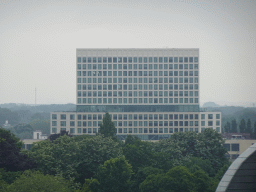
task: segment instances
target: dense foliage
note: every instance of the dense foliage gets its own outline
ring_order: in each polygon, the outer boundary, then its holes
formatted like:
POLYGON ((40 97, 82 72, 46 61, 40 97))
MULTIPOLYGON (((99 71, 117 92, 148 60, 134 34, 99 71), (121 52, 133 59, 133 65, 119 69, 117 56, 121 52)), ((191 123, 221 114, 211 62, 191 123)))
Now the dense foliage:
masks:
MULTIPOLYGON (((222 147, 223 141, 219 133, 211 129, 206 129, 203 133, 188 132, 176 133, 169 138, 158 142, 152 142, 142 141, 136 137, 132 136, 127 137, 125 143, 116 140, 114 135, 107 136, 103 134, 92 136, 85 135, 73 137, 65 135, 60 135, 54 139, 37 142, 30 151, 23 151, 23 155, 27 158, 31 158, 36 162, 35 167, 24 166, 23 169, 8 170, 8 166, 2 165, 3 169, 0 169, 0 191, 57 191, 96 192, 113 191, 136 192, 165 191, 180 192, 178 191, 208 192, 215 191, 217 184, 228 167, 229 163, 225 157, 226 149, 222 147)), ((12 141, 12 145, 18 149, 19 155, 22 143, 12 134, 7 131, 2 131, 0 144, 12 141)), ((9 150, 5 145, 2 151, 9 150)), ((16 157, 10 156, 10 158, 18 159, 16 157)))
POLYGON ((115 137, 116 133, 116 129, 114 124, 111 120, 111 118, 109 113, 106 113, 101 124, 100 125, 100 134, 101 134, 105 137, 113 137, 111 138, 115 137))
POLYGON ((47 140, 39 142, 27 153, 29 157, 33 158, 38 164, 38 170, 45 174, 58 175, 63 177, 71 182, 80 183, 84 182, 85 178, 89 178, 93 177, 99 165, 103 165, 106 160, 113 158, 120 157, 122 154, 122 150, 119 146, 119 144, 115 142, 110 138, 105 138, 101 136, 96 136, 94 137, 85 135, 76 137, 69 137, 64 135, 51 142, 52 141, 47 140))
POLYGON ((41 173, 38 171, 33 171, 27 170, 17 179, 14 182, 8 186, 6 186, 5 190, 9 192, 25 192, 23 191, 30 192, 45 192, 43 191, 52 192, 69 192, 71 189, 69 185, 63 178, 54 176, 52 175, 45 175, 41 173))
POLYGON ((23 144, 14 134, 0 127, 0 168, 3 168, 8 171, 22 171, 27 169, 31 169, 37 166, 33 159, 28 158, 28 156, 20 152, 21 148, 23 144))
POLYGON ((234 118, 233 120, 232 118, 231 123, 228 120, 226 123, 223 127, 222 132, 225 133, 249 133, 251 138, 252 139, 256 139, 256 120, 252 126, 252 122, 250 118, 247 119, 247 122, 243 117, 240 121, 239 126, 234 118))

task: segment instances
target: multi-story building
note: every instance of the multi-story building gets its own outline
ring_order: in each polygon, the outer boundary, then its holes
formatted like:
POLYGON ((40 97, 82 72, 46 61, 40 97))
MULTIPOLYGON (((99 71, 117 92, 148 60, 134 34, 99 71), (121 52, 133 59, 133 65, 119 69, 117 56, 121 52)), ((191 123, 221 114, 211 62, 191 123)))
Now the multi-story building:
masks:
POLYGON ((124 140, 127 134, 135 135, 144 140, 158 140, 162 138, 168 138, 173 132, 182 132, 191 131, 200 132, 209 127, 221 132, 221 112, 200 112, 199 103, 199 49, 172 49, 166 48, 164 49, 77 49, 76 54, 76 95, 77 103, 75 112, 55 112, 51 113, 51 133, 58 133, 62 130, 70 131, 73 135, 88 134, 92 135, 99 131, 99 126, 105 113, 109 112, 116 127, 118 137, 124 140))

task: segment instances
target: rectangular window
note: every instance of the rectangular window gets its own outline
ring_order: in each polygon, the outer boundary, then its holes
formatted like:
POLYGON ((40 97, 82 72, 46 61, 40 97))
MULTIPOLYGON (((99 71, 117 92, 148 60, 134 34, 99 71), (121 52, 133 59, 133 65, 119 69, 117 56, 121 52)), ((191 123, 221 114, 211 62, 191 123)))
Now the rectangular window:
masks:
POLYGON ((57 133, 57 128, 52 128, 52 133, 57 133))
POLYGON ((66 121, 61 121, 61 126, 66 126, 66 121))
POLYGON ((239 144, 231 144, 231 151, 239 151, 240 149, 240 148, 239 144))
POLYGON ((208 119, 213 119, 213 114, 208 114, 208 119))
POLYGON ((57 126, 57 121, 52 121, 52 126, 57 126))

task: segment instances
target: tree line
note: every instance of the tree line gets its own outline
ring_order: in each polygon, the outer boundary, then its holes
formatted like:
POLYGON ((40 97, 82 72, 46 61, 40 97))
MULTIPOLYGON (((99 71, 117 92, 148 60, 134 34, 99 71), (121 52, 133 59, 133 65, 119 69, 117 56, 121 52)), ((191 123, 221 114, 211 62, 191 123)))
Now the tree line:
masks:
POLYGON ((53 191, 98 192, 121 191, 128 192, 133 191, 138 192, 165 191, 202 192, 215 191, 218 183, 230 164, 225 156, 227 150, 222 146, 224 142, 220 134, 211 129, 206 129, 203 133, 187 132, 181 132, 173 134, 170 138, 161 140, 157 142, 152 142, 142 141, 138 138, 129 134, 124 142, 117 139, 114 124, 111 120, 110 116, 107 112, 104 117, 100 129, 100 133, 95 136, 81 135, 82 136, 57 135, 48 140, 41 141, 34 144, 31 150, 27 150, 21 149, 22 143, 13 133, 0 127, 0 191, 53 191))
POLYGON ((250 119, 250 117, 247 121, 243 118, 242 120, 241 118, 239 125, 234 118, 230 123, 229 121, 224 125, 222 133, 250 133, 251 138, 256 139, 256 120, 253 125, 250 119))

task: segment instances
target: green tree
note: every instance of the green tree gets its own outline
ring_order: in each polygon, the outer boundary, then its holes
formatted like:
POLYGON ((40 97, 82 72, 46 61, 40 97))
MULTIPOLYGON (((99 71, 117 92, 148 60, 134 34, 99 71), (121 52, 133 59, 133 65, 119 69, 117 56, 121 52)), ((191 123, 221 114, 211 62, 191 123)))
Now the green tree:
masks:
POLYGON ((6 189, 8 185, 4 180, 3 178, 2 180, 2 176, 0 171, 0 192, 4 192, 8 190, 6 189))
POLYGON ((131 144, 131 145, 135 143, 137 141, 141 141, 137 136, 127 135, 126 139, 125 140, 125 145, 131 144))
POLYGON ((142 183, 149 175, 153 175, 162 174, 165 172, 161 169, 155 168, 151 166, 147 167, 140 167, 136 174, 134 175, 133 180, 134 181, 132 185, 132 191, 135 192, 139 192, 139 187, 140 183, 142 183))
POLYGON ((219 182, 222 178, 225 173, 228 169, 231 164, 232 163, 227 163, 229 164, 225 164, 222 168, 218 170, 217 174, 215 175, 215 179, 219 182))
POLYGON ((104 134, 104 137, 115 137, 116 135, 116 129, 113 122, 111 120, 110 114, 107 112, 103 118, 103 120, 101 124, 100 125, 100 132, 103 136, 104 134))
POLYGON ((169 139, 162 140, 155 144, 155 150, 165 152, 172 154, 170 157, 174 160, 174 166, 183 164, 189 160, 189 157, 198 157, 204 160, 207 159, 209 160, 211 165, 215 170, 215 172, 225 164, 227 163, 227 159, 225 156, 227 150, 223 147, 224 141, 221 136, 218 132, 212 129, 208 128, 204 132, 200 133, 190 132, 180 132, 173 134, 169 139))
POLYGON ((8 121, 8 123, 12 125, 20 123, 19 122, 19 117, 17 113, 5 108, 1 108, 0 106, 0 125, 4 124, 7 119, 8 121))
POLYGON ((82 183, 86 180, 84 179, 93 177, 99 165, 101 165, 107 160, 118 157, 122 156, 122 150, 117 142, 115 142, 110 138, 105 138, 102 136, 91 136, 85 135, 74 137, 69 137, 65 135, 52 141, 46 140, 38 142, 34 145, 30 151, 27 151, 28 155, 34 159, 38 164, 38 169, 45 174, 59 175, 71 182, 78 183, 82 183))
POLYGON ((190 170, 193 168, 191 167, 197 166, 201 169, 211 177, 214 176, 215 171, 211 165, 211 162, 207 159, 202 159, 198 157, 191 157, 185 164, 186 167, 190 170))
POLYGON ((33 137, 33 129, 30 124, 21 123, 21 124, 16 125, 16 126, 9 129, 12 133, 13 133, 20 139, 32 139, 33 137))
POLYGON ((196 187, 194 182, 194 178, 193 174, 189 172, 189 171, 186 167, 182 166, 178 166, 173 168, 166 173, 164 174, 150 175, 140 184, 140 188, 141 192, 187 192, 191 192, 195 191, 196 187))
POLYGON ((100 191, 104 192, 105 191, 117 192, 124 191, 129 191, 129 189, 131 185, 131 177, 133 173, 132 170, 132 166, 126 161, 124 157, 119 157, 121 158, 116 158, 108 160, 103 165, 99 167, 97 172, 96 177, 100 184, 99 187, 100 191))
POLYGON ((245 133, 246 131, 246 123, 244 119, 243 118, 240 122, 239 129, 240 129, 240 133, 245 133))
POLYGON ((63 178, 59 177, 55 177, 51 175, 45 175, 39 172, 40 171, 35 171, 27 170, 13 183, 8 186, 7 187, 7 191, 10 192, 25 192, 23 191, 30 192, 41 191, 41 192, 45 191, 52 192, 70 192, 71 190, 68 183, 63 178))
POLYGON ((138 168, 141 167, 145 166, 149 166, 151 165, 154 158, 154 152, 152 148, 152 144, 148 142, 144 141, 142 141, 139 139, 134 139, 133 143, 128 137, 123 148, 123 153, 125 157, 132 166, 134 172, 137 172, 138 168))
POLYGON ((238 132, 237 129, 237 124, 235 119, 234 118, 231 122, 231 133, 237 133, 238 132))
POLYGON ((97 179, 92 178, 90 179, 85 179, 85 181, 82 188, 79 190, 79 189, 75 192, 100 192, 99 185, 100 187, 100 184, 97 179))
POLYGON ((198 157, 202 158, 203 159, 208 159, 211 163, 211 165, 214 169, 216 173, 223 165, 224 165, 228 163, 228 161, 225 155, 227 152, 226 148, 222 147, 225 142, 222 138, 221 133, 220 135, 217 131, 210 128, 208 128, 202 133, 198 134, 198 140, 199 142, 197 146, 198 153, 198 157))
POLYGON ((5 171, 22 171, 27 169, 31 169, 35 167, 37 167, 36 166, 35 162, 31 159, 27 157, 28 156, 21 153, 20 152, 21 148, 23 144, 15 135, 8 130, 6 130, 0 127, 0 168, 3 168, 7 170, 5 171))
POLYGON ((225 126, 224 127, 224 132, 226 133, 230 133, 231 131, 231 127, 230 122, 227 122, 225 126))
POLYGON ((34 132, 36 130, 40 130, 45 134, 50 134, 50 120, 36 119, 32 119, 34 120, 30 121, 29 125, 31 125, 31 126, 34 132))
POLYGON ((8 184, 10 184, 14 182, 14 180, 15 180, 24 172, 20 171, 5 171, 5 169, 3 168, 1 169, 0 170, 0 175, 2 176, 2 180, 8 184))
POLYGON ((202 170, 199 166, 195 165, 191 167, 190 172, 193 173, 194 178, 194 182, 196 190, 194 191, 201 192, 214 192, 217 186, 217 183, 219 182, 215 182, 215 180, 213 178, 209 177, 209 175, 202 170))
POLYGON ((251 135, 252 131, 251 122, 250 117, 247 121, 246 133, 250 133, 251 135))
POLYGON ((255 120, 253 129, 252 134, 252 138, 255 139, 256 139, 256 122, 255 120))

